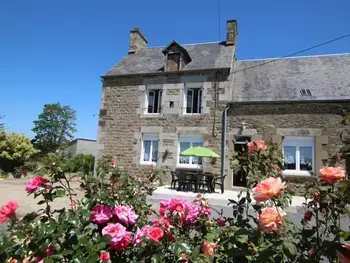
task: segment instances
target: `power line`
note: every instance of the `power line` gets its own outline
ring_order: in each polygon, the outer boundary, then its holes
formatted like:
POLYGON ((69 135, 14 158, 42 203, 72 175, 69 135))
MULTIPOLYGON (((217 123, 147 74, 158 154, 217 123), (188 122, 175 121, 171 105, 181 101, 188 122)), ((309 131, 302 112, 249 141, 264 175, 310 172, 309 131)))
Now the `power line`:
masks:
POLYGON ((350 37, 350 34, 347 34, 340 37, 324 42, 319 44, 302 50, 286 55, 279 58, 267 61, 250 67, 244 68, 243 69, 231 72, 230 74, 233 74, 244 71, 254 68, 258 67, 275 62, 282 59, 296 55, 313 49, 317 48, 321 46, 326 45, 331 43, 342 39, 348 37, 350 37))
POLYGON ((220 4, 220 0, 216 0, 218 1, 218 29, 219 39, 217 40, 221 41, 221 34, 220 23, 221 17, 220 19, 221 15, 220 4))

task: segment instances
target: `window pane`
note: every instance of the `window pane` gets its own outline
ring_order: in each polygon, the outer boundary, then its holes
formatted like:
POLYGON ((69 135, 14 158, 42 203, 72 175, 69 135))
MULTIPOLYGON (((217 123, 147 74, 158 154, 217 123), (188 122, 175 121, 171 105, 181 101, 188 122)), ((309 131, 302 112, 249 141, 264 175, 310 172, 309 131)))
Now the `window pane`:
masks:
POLYGON ((312 147, 300 147, 300 170, 308 171, 312 171, 313 164, 312 155, 312 147))
POLYGON ((187 92, 187 104, 186 113, 192 113, 193 111, 193 102, 192 104, 193 96, 193 91, 190 89, 188 89, 187 92))
POLYGON ((162 98, 162 90, 159 90, 159 94, 158 107, 158 111, 156 112, 160 113, 161 112, 162 98))
POLYGON ((143 160, 148 162, 150 159, 150 155, 151 141, 147 140, 146 139, 143 143, 144 147, 144 158, 143 160))
POLYGON ((198 91, 200 90, 196 89, 193 89, 193 113, 198 113, 199 104, 198 97, 198 91))
MULTIPOLYGON (((192 164, 201 165, 202 165, 202 158, 200 157, 192 157, 192 164)), ((203 143, 201 142, 195 142, 192 144, 194 146, 192 147, 203 146, 203 143)))
POLYGON ((153 142, 152 140, 152 162, 157 162, 158 156, 158 141, 154 140, 153 142))
POLYGON ((296 168, 296 147, 292 146, 284 146, 284 163, 285 169, 290 170, 295 170, 296 168))
POLYGON ((199 99, 198 104, 199 106, 198 113, 201 113, 202 107, 202 90, 200 89, 198 93, 198 101, 199 99))
MULTIPOLYGON (((180 153, 189 148, 190 148, 190 142, 180 142, 180 153)), ((180 164, 189 164, 189 157, 187 156, 180 156, 179 161, 180 164)))
POLYGON ((154 102, 155 96, 155 92, 151 90, 149 90, 148 97, 148 113, 153 113, 154 109, 154 102))
POLYGON ((154 105, 154 111, 152 112, 156 113, 159 113, 158 109, 159 97, 159 90, 155 90, 154 93, 155 94, 154 97, 154 103, 153 107, 154 105))

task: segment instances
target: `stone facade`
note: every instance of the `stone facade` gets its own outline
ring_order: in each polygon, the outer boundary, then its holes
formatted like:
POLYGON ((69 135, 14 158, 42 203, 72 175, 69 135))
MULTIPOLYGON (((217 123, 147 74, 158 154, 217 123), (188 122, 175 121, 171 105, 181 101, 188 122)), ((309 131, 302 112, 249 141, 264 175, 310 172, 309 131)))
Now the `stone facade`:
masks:
MULTIPOLYGON (((119 165, 123 166, 127 171, 142 177, 143 171, 150 169, 149 165, 141 165, 141 142, 143 134, 157 134, 159 138, 159 150, 157 167, 167 170, 176 170, 179 152, 178 141, 180 135, 202 135, 204 142, 204 146, 208 147, 220 154, 221 148, 221 123, 223 111, 229 100, 232 92, 232 79, 229 70, 213 70, 196 73, 186 73, 182 72, 172 73, 165 73, 159 76, 134 76, 129 78, 124 77, 105 79, 103 86, 103 91, 99 127, 99 136, 98 141, 104 146, 100 154, 113 156, 119 165), (198 83, 202 85, 202 114, 186 115, 183 110, 184 97, 184 89, 187 83, 198 83), (158 114, 145 114, 146 102, 146 88, 163 88, 162 111, 158 114), (172 108, 168 103, 172 101, 172 108)), ((203 168, 220 174, 220 158, 213 164, 209 164, 207 160, 203 160, 203 168)))
MULTIPOLYGON (((340 124, 345 112, 350 110, 350 102, 324 102, 310 101, 308 102, 252 103, 231 103, 228 115, 228 141, 229 149, 227 159, 233 152, 233 140, 235 135, 244 135, 251 136, 255 139, 262 139, 269 142, 280 143, 282 140, 282 136, 310 136, 315 138, 315 143, 314 147, 315 155, 315 164, 314 169, 316 173, 313 175, 318 175, 318 171, 323 164, 324 160, 338 153, 342 143, 340 139, 340 134, 346 127, 340 124), (246 125, 246 129, 240 128, 243 121, 246 125)), ((287 180, 293 182, 297 185, 306 180, 311 180, 313 176, 294 176, 287 176, 287 180)), ((232 186, 232 172, 227 162, 226 168, 229 175, 226 182, 228 188, 232 186)))

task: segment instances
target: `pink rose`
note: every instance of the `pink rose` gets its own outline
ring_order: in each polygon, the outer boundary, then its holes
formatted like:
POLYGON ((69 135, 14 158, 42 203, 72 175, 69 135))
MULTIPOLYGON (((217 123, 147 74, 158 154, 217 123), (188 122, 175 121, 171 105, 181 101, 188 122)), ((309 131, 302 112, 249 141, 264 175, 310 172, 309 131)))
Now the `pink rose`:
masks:
POLYGON ((118 205, 113 208, 113 213, 118 219, 118 220, 127 225, 134 225, 138 217, 135 212, 133 207, 125 205, 118 205))
POLYGON ((217 244, 215 243, 211 243, 207 241, 204 241, 203 246, 203 248, 204 254, 210 257, 212 257, 214 255, 214 251, 217 246, 217 244))
POLYGON ((141 228, 142 229, 137 228, 137 230, 134 236, 134 238, 133 242, 135 246, 137 246, 141 244, 142 242, 142 238, 145 236, 147 236, 147 234, 150 228, 151 227, 147 225, 141 228))
POLYGON ((248 148, 249 152, 259 152, 267 149, 267 146, 266 146, 264 141, 262 140, 258 140, 256 141, 250 142, 246 145, 248 145, 248 148))
POLYGON ((26 191, 29 193, 35 192, 37 190, 42 187, 49 188, 53 187, 52 186, 47 179, 41 176, 37 176, 35 177, 30 179, 28 184, 25 188, 25 192, 26 191))
POLYGON ((216 221, 218 226, 222 227, 225 226, 225 220, 222 218, 217 218, 216 221))
POLYGON ((285 186, 285 182, 282 183, 282 182, 281 178, 277 177, 279 178, 270 177, 258 183, 252 190, 254 198, 257 202, 262 202, 270 199, 276 196, 283 190, 285 186))
POLYGON ((109 252, 101 252, 100 257, 100 261, 102 262, 106 262, 110 260, 110 256, 109 252))
POLYGON ((107 205, 100 204, 98 205, 97 205, 92 209, 91 214, 90 221, 94 223, 101 224, 106 223, 112 218, 112 214, 110 209, 107 205))
POLYGON ((159 227, 152 227, 147 231, 147 235, 148 239, 153 240, 153 241, 158 243, 160 240, 164 235, 164 234, 163 230, 159 227))
POLYGON ((261 231, 267 233, 275 231, 277 231, 282 223, 282 217, 286 215, 286 214, 279 206, 278 208, 274 207, 265 207, 267 208, 263 208, 260 215, 258 215, 258 224, 261 231))
POLYGON ((164 217, 159 217, 152 220, 152 225, 156 227, 161 227, 167 229, 171 228, 170 227, 170 222, 168 217, 166 216, 162 216, 164 217))
POLYGON ((10 217, 14 215, 17 208, 19 207, 17 202, 12 200, 13 201, 9 201, 5 206, 1 207, 0 212, 0 224, 2 224, 6 222, 10 217))
POLYGON ((116 163, 113 159, 111 162, 111 167, 114 168, 116 167, 116 163))
POLYGON ((119 223, 113 224, 110 223, 105 227, 101 230, 103 235, 109 235, 111 238, 109 245, 110 244, 112 250, 116 250, 120 251, 125 249, 127 247, 131 240, 131 233, 127 231, 125 227, 119 223))
POLYGON ((320 169, 320 176, 321 180, 330 184, 334 184, 336 181, 340 181, 344 180, 345 176, 345 170, 341 167, 322 167, 324 168, 320 169))
POLYGON ((130 243, 131 241, 131 234, 130 232, 126 232, 126 234, 122 237, 120 241, 115 244, 110 244, 111 250, 114 250, 121 251, 125 250, 130 243))

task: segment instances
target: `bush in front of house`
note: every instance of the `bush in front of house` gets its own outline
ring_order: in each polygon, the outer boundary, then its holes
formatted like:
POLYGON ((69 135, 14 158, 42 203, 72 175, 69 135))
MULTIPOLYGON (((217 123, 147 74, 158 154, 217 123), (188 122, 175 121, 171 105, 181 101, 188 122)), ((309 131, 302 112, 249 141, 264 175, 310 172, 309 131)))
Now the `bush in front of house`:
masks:
POLYGON ((31 157, 39 152, 39 151, 34 148, 29 139, 23 135, 15 133, 7 133, 3 130, 0 134, 0 169, 7 173, 14 173, 15 169, 21 166, 31 157))
MULTIPOLYGON (((150 167, 149 182, 135 178, 115 167, 115 163, 108 159, 104 159, 100 162, 97 177, 88 176, 82 177, 81 186, 85 190, 84 198, 77 200, 65 173, 57 166, 50 167, 51 173, 48 178, 39 176, 31 179, 25 190, 30 195, 37 199, 43 210, 30 213, 21 218, 16 217, 17 202, 11 201, 0 210, 0 223, 8 222, 10 234, 0 239, 0 262, 7 262, 128 262, 132 263, 141 262, 150 263, 165 262, 196 262, 200 263, 211 262, 319 262, 326 258, 332 263, 339 259, 343 262, 348 250, 342 243, 349 242, 350 233, 340 229, 339 218, 345 214, 346 206, 349 202, 349 181, 345 179, 344 170, 338 167, 325 167, 321 172, 321 178, 310 187, 306 196, 305 213, 300 229, 289 220, 285 210, 290 200, 290 196, 286 194, 288 187, 279 173, 262 178, 248 187, 245 193, 241 193, 238 199, 233 196, 228 205, 232 208, 232 216, 226 217, 212 208, 206 199, 199 195, 191 202, 181 199, 169 198, 161 201, 156 209, 147 204, 146 197, 153 192, 157 177, 150 167), (55 199, 67 196, 70 202, 68 208, 52 210, 51 204, 55 199)), ((249 151, 248 163, 243 163, 248 167, 254 167, 252 173, 270 170, 262 165, 255 166, 258 161, 253 155, 269 155, 273 148, 265 146, 263 142, 258 143, 254 142, 255 150, 249 151)))

